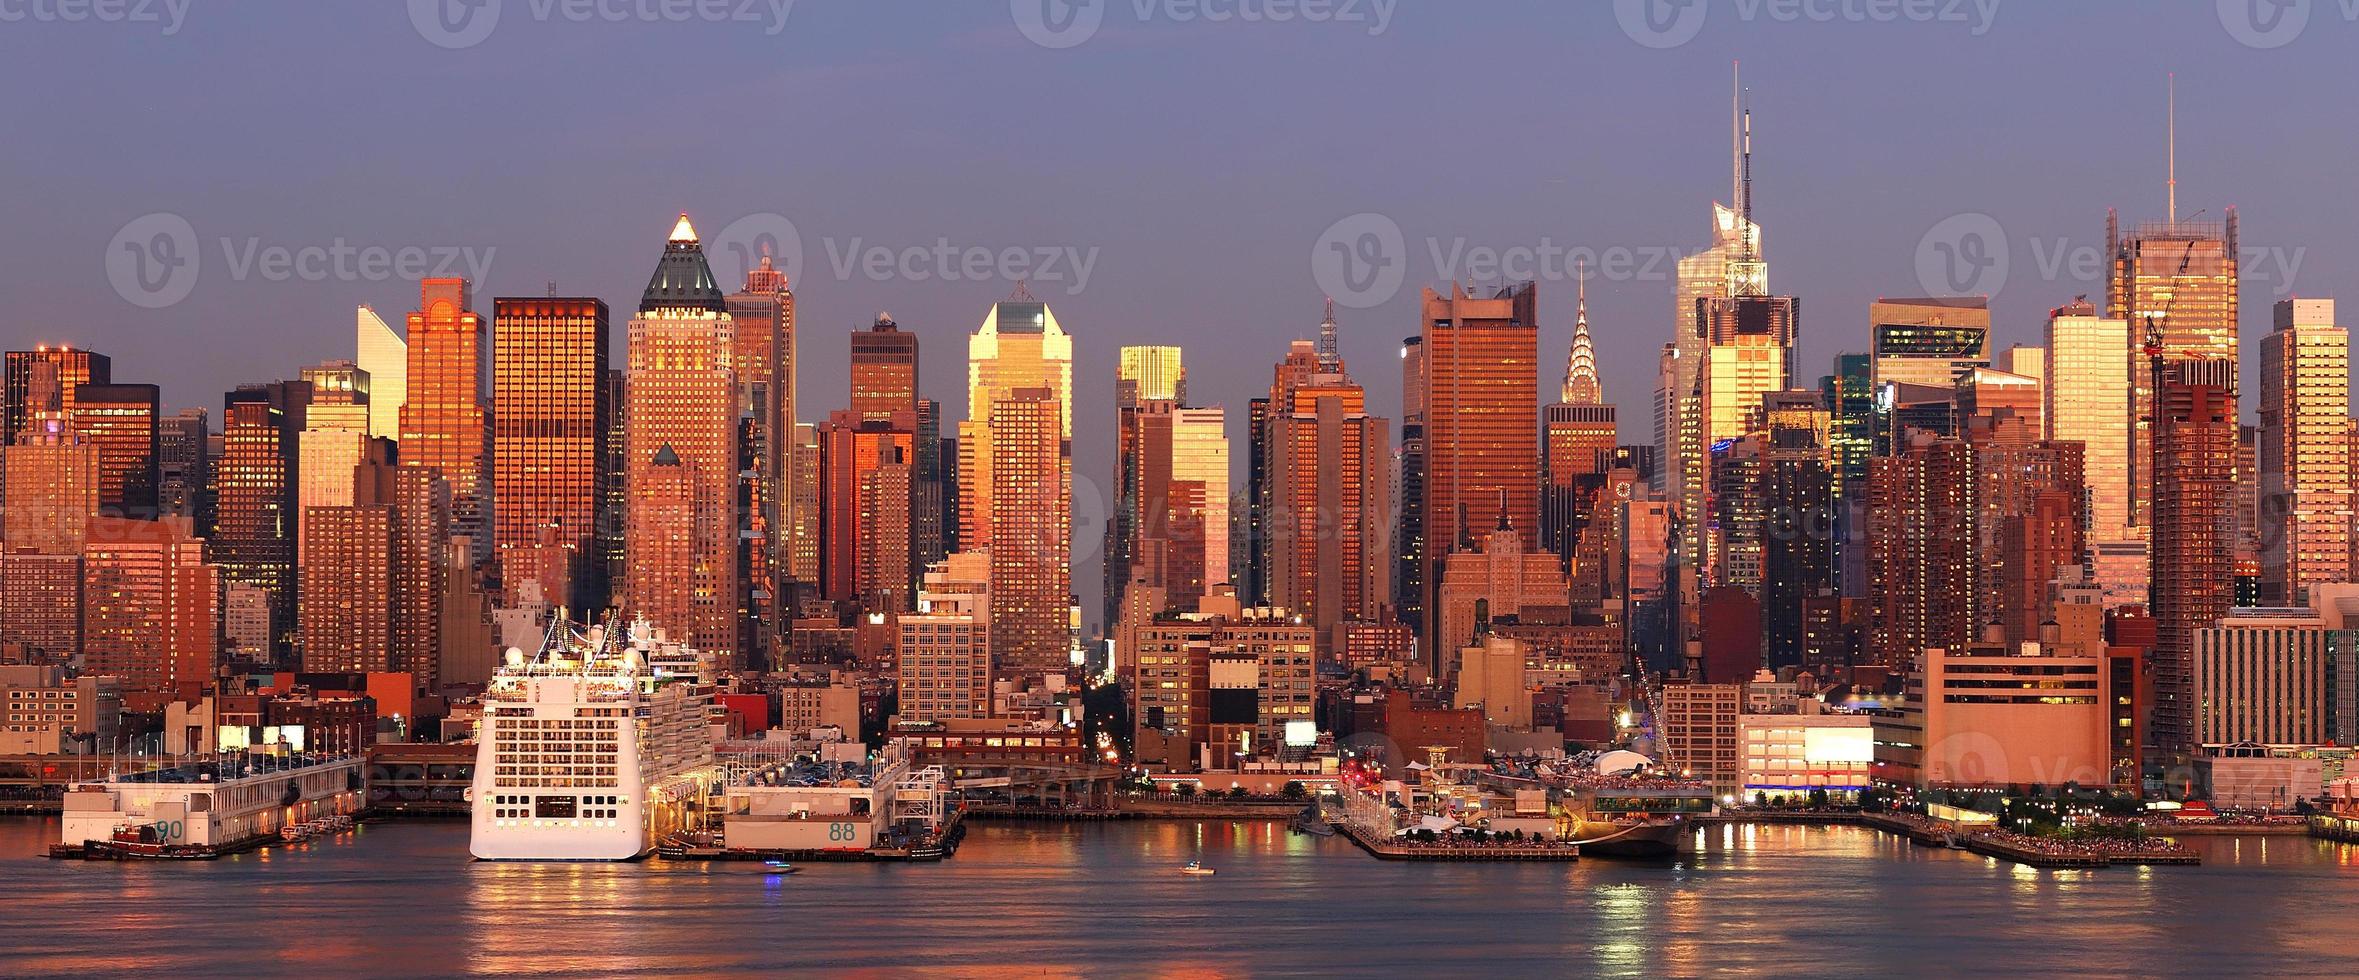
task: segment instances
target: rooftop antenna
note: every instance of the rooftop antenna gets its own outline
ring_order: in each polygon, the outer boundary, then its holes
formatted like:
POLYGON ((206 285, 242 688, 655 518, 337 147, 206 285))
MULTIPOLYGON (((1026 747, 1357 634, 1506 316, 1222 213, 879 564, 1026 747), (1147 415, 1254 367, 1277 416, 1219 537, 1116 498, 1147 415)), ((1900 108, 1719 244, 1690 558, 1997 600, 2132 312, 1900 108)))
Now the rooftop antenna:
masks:
POLYGON ((1732 79, 1731 186, 1731 207, 1741 209, 1744 179, 1742 121, 1743 110, 1742 105, 1741 62, 1732 61, 1732 79))
POLYGON ((1749 105, 1742 108, 1741 121, 1740 176, 1742 195, 1739 230, 1743 239, 1745 259, 1749 261, 1757 259, 1755 237, 1752 222, 1752 203, 1750 165, 1750 112, 1749 105))
POLYGON ((2171 222, 2175 223, 2177 219, 2176 200, 2175 141, 2175 72, 2167 74, 2166 117, 2167 163, 2168 215, 2171 222))
POLYGON ((558 295, 557 284, 553 279, 545 283, 546 297, 553 298, 558 295))
POLYGON ((1317 357, 1321 373, 1340 373, 1340 359, 1333 300, 1330 296, 1326 300, 1317 349, 1317 357))

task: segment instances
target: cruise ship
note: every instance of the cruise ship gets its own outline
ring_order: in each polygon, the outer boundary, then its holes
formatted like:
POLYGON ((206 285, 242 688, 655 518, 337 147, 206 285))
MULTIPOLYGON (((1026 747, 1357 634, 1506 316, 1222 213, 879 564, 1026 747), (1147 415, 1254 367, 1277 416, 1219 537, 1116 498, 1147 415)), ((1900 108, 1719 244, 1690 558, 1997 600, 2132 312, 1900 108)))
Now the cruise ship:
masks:
POLYGON ((620 634, 610 626, 580 626, 558 616, 534 655, 511 647, 486 691, 472 788, 470 853, 482 860, 617 861, 636 859, 701 818, 722 776, 714 761, 707 719, 713 691, 708 681, 683 666, 700 662, 692 649, 670 642, 642 619, 620 634))

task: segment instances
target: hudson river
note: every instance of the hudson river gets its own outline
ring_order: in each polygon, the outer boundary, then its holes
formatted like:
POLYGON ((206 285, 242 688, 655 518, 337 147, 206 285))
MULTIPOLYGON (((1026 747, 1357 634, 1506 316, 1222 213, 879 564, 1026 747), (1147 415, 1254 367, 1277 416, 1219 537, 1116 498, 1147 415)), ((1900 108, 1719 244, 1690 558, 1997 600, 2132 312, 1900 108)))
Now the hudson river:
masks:
POLYGON ((1192 975, 1335 973, 1403 975, 1948 975, 1968 972, 2181 975, 2359 975, 2359 850, 2295 837, 2195 838, 2204 867, 2039 872, 1959 852, 1922 848, 1863 829, 1711 828, 1699 853, 1677 863, 1439 864, 1377 862, 1341 839, 1292 836, 1278 823, 975 824, 956 858, 933 865, 813 864, 786 878, 753 864, 513 865, 470 862, 462 823, 377 823, 340 838, 198 864, 52 862, 37 854, 57 833, 54 819, 0 817, 0 976, 688 975, 819 970, 881 974, 1192 975), (1218 875, 1184 878, 1176 869, 1199 855, 1218 875))

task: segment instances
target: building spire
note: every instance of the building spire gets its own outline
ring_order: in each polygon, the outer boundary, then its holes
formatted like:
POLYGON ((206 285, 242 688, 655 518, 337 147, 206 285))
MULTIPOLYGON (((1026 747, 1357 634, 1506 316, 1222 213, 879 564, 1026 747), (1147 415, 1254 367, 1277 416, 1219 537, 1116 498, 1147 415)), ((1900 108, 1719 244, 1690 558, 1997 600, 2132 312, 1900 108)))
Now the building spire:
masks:
POLYGON ((2177 214, 2176 197, 2175 71, 2167 75, 2166 113, 2167 169, 2167 214, 2170 221, 2175 223, 2177 214))
POLYGON ((1577 261, 1577 299, 1575 332, 1569 352, 1561 399, 1566 404, 1596 405, 1602 403, 1601 382, 1596 372, 1594 348, 1586 313, 1585 287, 1586 283, 1585 258, 1577 261))
POLYGON ((1322 373, 1333 374, 1342 372, 1333 300, 1330 296, 1326 301, 1316 350, 1319 369, 1322 373))
POLYGON ((1743 106, 1743 92, 1741 80, 1741 62, 1732 61, 1731 172, 1731 185, 1730 206, 1741 213, 1744 209, 1744 197, 1743 106))

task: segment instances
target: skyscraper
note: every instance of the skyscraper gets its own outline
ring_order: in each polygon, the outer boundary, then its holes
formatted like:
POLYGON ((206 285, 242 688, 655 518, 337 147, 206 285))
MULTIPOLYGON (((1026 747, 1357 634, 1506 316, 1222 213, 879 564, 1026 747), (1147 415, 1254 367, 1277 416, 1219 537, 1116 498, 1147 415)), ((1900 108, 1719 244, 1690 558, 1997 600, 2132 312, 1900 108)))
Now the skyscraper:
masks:
POLYGON ((2153 434, 2152 601, 2157 641, 2151 655, 2154 695, 2152 722, 2154 744, 2164 756, 2187 760, 2199 747, 2196 742, 2193 666, 2193 646, 2196 632, 2211 626, 2232 607, 2234 549, 2231 504, 2238 433, 2233 361, 2200 358, 2171 360, 2165 351, 2154 355, 2154 374, 2159 377, 2153 434))
POLYGON ((29 552, 50 555, 72 555, 82 550, 91 520, 100 513, 102 472, 99 448, 76 432, 66 419, 53 416, 33 419, 10 445, 0 448, 0 544, 7 552, 29 552))
POLYGON ((156 515, 160 397, 156 384, 83 384, 77 389, 71 420, 73 428, 94 447, 99 461, 99 510, 112 515, 146 520, 156 515))
POLYGON ((960 539, 962 549, 981 550, 990 547, 993 515, 999 512, 991 496, 1000 482, 992 472, 991 439, 988 429, 993 404, 1019 389, 1045 389, 1057 403, 1064 456, 1069 468, 1072 391, 1072 342, 1051 311, 1020 284, 1011 298, 995 304, 969 342, 968 417, 959 427, 960 539))
POLYGON ((548 600, 595 612, 606 605, 604 566, 597 553, 597 538, 606 497, 612 405, 605 379, 609 369, 609 309, 597 298, 500 297, 494 299, 493 484, 497 507, 494 536, 504 587, 512 593, 524 581, 537 581, 548 600))
POLYGON ((158 441, 158 502, 160 514, 189 517, 198 536, 207 536, 211 529, 211 469, 209 413, 204 408, 189 408, 160 423, 158 441))
POLYGON ((696 232, 684 213, 676 224, 629 327, 626 426, 627 475, 632 512, 626 527, 630 582, 626 592, 631 609, 671 618, 656 624, 729 665, 739 646, 735 495, 738 457, 735 441, 734 321, 714 280, 696 232), (683 506, 690 525, 678 526, 683 506), (686 563, 679 564, 684 533, 686 563))
POLYGON ((43 345, 29 351, 8 351, 0 359, 5 368, 0 373, 5 388, 0 390, 0 445, 12 445, 33 419, 44 416, 71 418, 78 389, 85 384, 105 384, 111 382, 111 359, 105 355, 81 349, 43 345))
MULTIPOLYGON (((1377 622, 1389 600, 1392 574, 1389 435, 1385 420, 1368 413, 1364 388, 1351 380, 1339 359, 1320 362, 1319 370, 1272 394, 1285 399, 1270 411, 1266 452, 1269 508, 1266 516, 1270 604, 1293 611, 1315 628, 1322 649, 1340 649, 1339 624, 1351 621, 1377 622)), ((1524 418, 1528 448, 1533 437, 1529 413, 1524 418)))
POLYGON ((2112 259, 2106 315, 2129 324, 2129 343, 2125 351, 2134 391, 2132 448, 2129 460, 2129 523, 2145 527, 2151 491, 2158 483, 2151 450, 2156 380, 2147 347, 2158 347, 2164 364, 2199 358, 2228 364, 2227 386, 2232 395, 2237 389, 2238 317, 2238 226, 2235 208, 2228 208, 2222 221, 2179 220, 2174 209, 2168 221, 2145 223, 2129 234, 2122 234, 2116 214, 2108 211, 2107 242, 2112 259))
POLYGON ((2048 375, 2043 416, 2046 439, 2082 442, 2085 452, 2091 540, 2109 542, 2130 540, 2129 493, 2132 416, 2131 362, 2119 354, 2131 345, 2131 326, 2122 319, 2098 317, 2092 304, 2078 301, 2051 311, 2047 327, 2048 375))
POLYGON ((795 418, 797 349, 795 298, 786 274, 766 252, 747 273, 742 289, 725 298, 734 329, 733 365, 740 432, 741 476, 736 499, 742 655, 767 662, 772 640, 786 628, 777 608, 783 582, 785 528, 792 522, 788 469, 792 464, 791 437, 795 418))
POLYGON ((1489 298, 1477 298, 1453 283, 1445 295, 1426 288, 1422 298, 1426 459, 1424 476, 1425 588, 1429 594, 1440 585, 1435 570, 1446 553, 1473 544, 1479 534, 1503 524, 1523 532, 1540 528, 1540 466, 1536 284, 1529 282, 1502 288, 1489 298))
POLYGON ((407 399, 408 381, 408 345, 370 306, 362 305, 356 310, 356 364, 371 380, 367 433, 378 438, 399 439, 401 431, 401 410, 407 399))
POLYGON ((351 361, 333 361, 301 369, 299 377, 311 387, 311 400, 306 409, 304 427, 297 437, 297 472, 299 476, 293 522, 296 533, 296 556, 299 569, 305 557, 309 522, 303 516, 314 508, 349 507, 355 502, 355 470, 364 460, 387 464, 393 462, 393 442, 369 436, 370 378, 351 361))
POLYGON ((1949 386, 1974 368, 1991 366, 1990 323, 1987 296, 1902 299, 1881 298, 1871 303, 1869 314, 1873 380, 1878 387, 1888 382, 1949 386))
POLYGON ((2311 584, 2351 582, 2354 508, 2350 446, 2349 333, 2335 324, 2332 299, 2288 299, 2274 305, 2274 331, 2262 340, 2259 467, 2263 580, 2262 601, 2287 607, 2307 601, 2311 584))
POLYGON ((452 488, 454 533, 468 535, 476 564, 487 562, 492 555, 492 436, 488 387, 491 375, 489 322, 471 309, 470 283, 459 278, 430 278, 422 281, 420 308, 407 316, 407 369, 405 400, 401 413, 400 454, 402 465, 436 469, 452 488))
POLYGON ((1540 544, 1569 566, 1590 510, 1589 501, 1606 466, 1600 457, 1617 447, 1618 431, 1615 406, 1604 403, 1586 312, 1585 278, 1578 283, 1575 329, 1559 401, 1545 408, 1543 443, 1545 484, 1540 544))
POLYGON ((306 506, 302 513, 304 556, 300 566, 302 593, 299 613, 302 669, 309 672, 380 672, 392 669, 394 654, 394 509, 389 502, 379 502, 381 484, 389 488, 394 468, 382 460, 352 466, 353 491, 345 503, 306 506))
POLYGON ((126 691, 177 693, 213 681, 218 646, 221 584, 215 567, 205 562, 205 541, 193 536, 186 521, 174 517, 152 522, 100 517, 97 532, 84 556, 84 656, 87 673, 122 677, 126 691))
POLYGON ((984 426, 991 483, 985 493, 990 561, 990 651, 1002 677, 1026 680, 1068 669, 1070 664, 1071 524, 1071 465, 1059 393, 1052 388, 1015 388, 987 402, 991 411, 984 426))
MULTIPOLYGON (((878 598, 876 590, 883 589, 902 600, 912 595, 911 567, 906 559, 895 566, 902 577, 896 582, 875 581, 877 565, 873 553, 880 520, 908 521, 908 503, 893 507, 873 498, 879 469, 889 465, 907 469, 916 451, 915 412, 905 408, 881 418, 868 418, 851 409, 834 412, 820 429, 820 583, 824 597, 841 602, 867 602, 878 598)), ((884 481, 906 486, 910 474, 905 472, 884 481)), ((905 546, 910 540, 906 525, 893 532, 905 546)), ((888 600, 872 606, 878 611, 898 607, 888 600)))
POLYGON ((889 314, 880 313, 869 329, 852 331, 850 339, 850 408, 864 418, 885 419, 898 412, 915 410, 919 394, 919 339, 915 333, 900 330, 889 314))
POLYGON ((208 561, 217 566, 223 580, 260 589, 269 603, 272 652, 283 653, 290 649, 296 624, 296 540, 299 523, 299 442, 312 392, 308 381, 244 385, 225 395, 222 450, 215 468, 215 533, 206 541, 208 561))
POLYGON ((1180 348, 1167 346, 1126 346, 1119 349, 1115 388, 1116 471, 1113 476, 1114 499, 1103 551, 1103 616, 1110 631, 1119 617, 1123 594, 1132 579, 1133 566, 1137 562, 1142 523, 1150 518, 1141 511, 1150 496, 1161 499, 1162 489, 1143 486, 1152 468, 1159 480, 1169 465, 1169 411, 1185 404, 1185 372, 1180 348), (1146 431, 1139 418, 1151 406, 1166 417, 1155 426, 1165 440, 1153 448, 1142 444, 1146 431), (1163 455, 1150 460, 1150 450, 1163 455))

